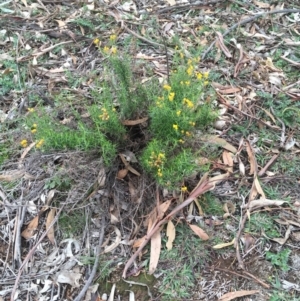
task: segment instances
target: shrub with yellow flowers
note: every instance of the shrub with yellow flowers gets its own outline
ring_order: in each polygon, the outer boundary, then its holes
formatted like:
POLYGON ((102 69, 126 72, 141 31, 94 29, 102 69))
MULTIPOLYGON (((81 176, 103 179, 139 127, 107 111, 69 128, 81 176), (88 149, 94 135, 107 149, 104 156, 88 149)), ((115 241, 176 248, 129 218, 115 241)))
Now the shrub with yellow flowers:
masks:
POLYGON ((199 58, 195 58, 186 60, 180 51, 175 59, 178 63, 175 71, 171 72, 170 81, 162 85, 162 93, 156 99, 153 104, 149 109, 149 114, 151 118, 150 132, 155 142, 149 142, 143 154, 142 159, 143 165, 156 179, 161 184, 165 186, 173 186, 185 177, 189 175, 195 167, 195 154, 192 148, 192 142, 195 136, 195 132, 204 128, 212 124, 216 117, 214 111, 213 104, 205 100, 209 76, 209 71, 202 72, 198 70, 199 58), (166 162, 162 168, 159 169, 152 163, 153 153, 157 154, 163 150, 166 162))
MULTIPOLYGON (((68 112, 76 122, 75 126, 64 124, 58 120, 54 113, 50 114, 38 109, 28 110, 27 119, 27 126, 31 133, 32 141, 36 141, 36 148, 45 150, 50 149, 76 149, 80 150, 99 149, 104 162, 109 166, 118 152, 128 147, 135 147, 134 151, 140 154, 138 159, 142 169, 148 173, 163 187, 180 189, 183 180, 200 167, 196 165, 197 151, 194 146, 195 135, 199 130, 203 130, 211 125, 216 116, 213 106, 206 98, 209 87, 209 71, 199 69, 199 58, 186 59, 182 51, 178 50, 173 63, 173 69, 170 73, 169 80, 162 84, 156 79, 144 82, 137 81, 132 72, 130 59, 125 57, 119 57, 116 46, 117 35, 112 34, 104 46, 98 38, 92 42, 106 58, 103 70, 104 76, 94 82, 90 92, 93 103, 87 106, 84 119, 75 109, 68 112)), ((26 147, 28 142, 24 139, 20 145, 26 147)))

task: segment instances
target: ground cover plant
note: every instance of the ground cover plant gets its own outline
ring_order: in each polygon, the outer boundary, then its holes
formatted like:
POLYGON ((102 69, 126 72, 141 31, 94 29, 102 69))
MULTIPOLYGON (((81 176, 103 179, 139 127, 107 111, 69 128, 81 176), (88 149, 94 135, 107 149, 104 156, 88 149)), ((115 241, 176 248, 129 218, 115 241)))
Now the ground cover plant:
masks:
POLYGON ((93 2, 8 1, 0 5, 0 199, 1 271, 2 275, 0 295, 4 300, 30 299, 115 300, 250 300, 299 300, 300 288, 298 273, 300 266, 299 239, 299 98, 299 5, 293 1, 286 1, 285 6, 265 1, 234 1, 178 2, 168 0, 159 2, 107 1, 93 2))

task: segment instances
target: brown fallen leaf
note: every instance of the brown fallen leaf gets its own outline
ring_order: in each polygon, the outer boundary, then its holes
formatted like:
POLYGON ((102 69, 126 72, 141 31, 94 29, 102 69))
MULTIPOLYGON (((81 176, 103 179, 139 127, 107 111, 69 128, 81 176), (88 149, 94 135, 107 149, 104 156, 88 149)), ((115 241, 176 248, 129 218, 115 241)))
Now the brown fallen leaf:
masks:
POLYGON ((252 202, 257 196, 259 194, 261 195, 261 199, 265 199, 265 195, 262 189, 258 179, 256 175, 255 177, 252 186, 249 196, 249 202, 252 203, 252 202))
POLYGON ((50 241, 53 245, 55 244, 54 227, 53 225, 49 230, 49 228, 51 224, 54 219, 56 211, 56 209, 55 208, 51 208, 48 214, 46 221, 46 226, 47 236, 50 241))
POLYGON ((228 179, 228 178, 230 174, 228 171, 227 173, 218 175, 213 177, 209 178, 209 182, 212 186, 211 190, 213 190, 217 184, 227 179, 228 179))
POLYGON ((220 48, 223 52, 227 58, 231 58, 232 56, 230 52, 226 46, 225 46, 222 34, 220 32, 216 32, 216 33, 218 37, 218 41, 220 48))
POLYGON ((149 273, 150 275, 154 273, 155 271, 159 260, 161 248, 161 239, 160 228, 151 238, 150 258, 149 269, 149 273))
POLYGON ((228 201, 223 205, 223 211, 224 209, 225 213, 223 216, 224 220, 225 219, 230 216, 235 212, 236 208, 234 204, 232 202, 228 201))
POLYGON ((166 234, 168 238, 168 240, 166 244, 167 249, 170 250, 171 250, 173 246, 173 242, 175 238, 176 232, 175 226, 174 225, 172 221, 170 220, 167 225, 167 229, 166 234))
POLYGON ((116 237, 114 242, 111 245, 105 246, 104 251, 103 253, 107 253, 112 251, 120 244, 121 240, 121 234, 120 230, 116 227, 114 225, 114 232, 116 233, 116 237))
POLYGON ((144 236, 143 237, 136 240, 135 241, 132 246, 134 248, 139 248, 141 244, 145 241, 147 236, 146 235, 144 236))
POLYGON ((235 237, 231 242, 218 244, 212 247, 214 249, 220 249, 230 246, 234 245, 235 239, 235 237))
POLYGON ((205 142, 214 144, 219 146, 235 154, 237 151, 237 150, 234 146, 230 144, 224 139, 217 136, 211 135, 206 135, 208 136, 204 136, 203 139, 205 142))
POLYGON ((148 225, 148 229, 147 233, 150 233, 153 227, 163 218, 165 213, 168 209, 172 201, 172 199, 171 199, 169 200, 168 200, 158 206, 155 207, 150 213, 146 221, 146 225, 148 225))
POLYGON ((142 175, 132 167, 129 165, 128 164, 127 168, 130 172, 138 176, 142 175))
POLYGON ((269 238, 272 240, 280 244, 280 245, 284 245, 290 236, 290 235, 292 231, 293 227, 290 225, 287 230, 285 234, 285 237, 283 238, 269 238))
POLYGON ((226 164, 228 166, 227 171, 231 173, 233 172, 233 154, 229 152, 226 150, 224 150, 222 155, 224 164, 226 164))
POLYGON ((190 227, 197 236, 198 236, 203 240, 208 240, 209 238, 209 237, 204 230, 199 227, 196 225, 189 224, 190 227))
POLYGON ((252 210, 267 206, 280 206, 285 203, 286 203, 286 201, 278 200, 273 200, 262 198, 257 200, 252 200, 250 203, 243 206, 241 207, 243 208, 247 207, 252 210))
POLYGON ((126 169, 122 169, 118 171, 117 176, 118 179, 122 179, 125 178, 125 177, 128 173, 128 169, 124 168, 126 169))
POLYGON ((39 215, 38 215, 32 219, 29 223, 26 228, 21 234, 25 239, 29 239, 33 237, 38 226, 39 220, 39 215))
POLYGON ((120 153, 119 155, 122 161, 125 166, 125 170, 126 169, 132 173, 138 176, 140 176, 140 173, 137 171, 132 167, 131 166, 127 161, 124 155, 120 153))
POLYGON ((249 175, 255 174, 256 176, 257 172, 257 164, 253 149, 252 148, 248 140, 244 140, 246 144, 246 150, 249 158, 250 164, 250 170, 249 175))
POLYGON ((259 290, 250 290, 252 291, 240 290, 242 291, 231 292, 227 293, 220 297, 221 298, 217 301, 229 301, 239 297, 255 294, 259 293, 259 290))

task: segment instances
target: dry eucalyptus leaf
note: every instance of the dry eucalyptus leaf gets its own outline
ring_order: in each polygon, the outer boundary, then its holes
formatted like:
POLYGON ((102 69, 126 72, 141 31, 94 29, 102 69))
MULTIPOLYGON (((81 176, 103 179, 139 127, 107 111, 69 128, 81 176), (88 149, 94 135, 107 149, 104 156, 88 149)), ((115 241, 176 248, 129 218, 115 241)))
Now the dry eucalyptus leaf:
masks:
POLYGON ((203 139, 204 141, 209 143, 214 144, 223 148, 233 153, 236 153, 237 151, 237 150, 234 146, 230 144, 224 139, 217 136, 213 136, 207 135, 209 136, 204 136, 203 139))
POLYGON ((167 249, 170 250, 171 250, 173 246, 173 242, 175 238, 176 232, 175 226, 174 225, 172 221, 170 220, 167 225, 167 229, 166 234, 168 238, 168 240, 166 244, 167 249))
POLYGON ((55 217, 56 210, 55 208, 51 208, 48 214, 46 221, 46 226, 47 236, 50 241, 53 245, 55 244, 54 229, 54 224, 49 230, 49 228, 55 217))
POLYGON ((294 227, 290 226, 289 226, 285 234, 285 237, 283 238, 271 238, 271 240, 272 240, 280 244, 280 245, 284 245, 290 236, 292 228, 294 227))
POLYGON ((246 296, 259 293, 259 290, 252 290, 250 291, 246 290, 242 290, 240 291, 230 292, 223 295, 223 297, 222 295, 218 301, 229 301, 237 298, 240 297, 246 296))
POLYGON ((128 173, 128 169, 122 169, 118 171, 117 177, 118 179, 122 179, 125 178, 128 173))
POLYGON ((145 236, 136 240, 134 241, 136 242, 134 242, 132 247, 135 248, 139 248, 141 244, 145 241, 146 237, 146 234, 145 236))
POLYGON ((98 184, 100 189, 101 188, 105 186, 106 179, 106 175, 105 168, 101 168, 99 171, 97 178, 98 184))
POLYGON ((57 274, 57 278, 56 281, 60 283, 66 283, 71 285, 71 287, 80 287, 80 279, 82 279, 82 274, 76 272, 64 270, 57 274))
POLYGON ((114 226, 115 231, 116 235, 115 242, 114 242, 110 245, 105 247, 104 249, 104 253, 107 253, 112 251, 116 248, 117 248, 121 241, 121 234, 120 230, 116 227, 114 226))
POLYGON ((233 241, 227 243, 223 243, 213 246, 213 249, 220 249, 230 246, 234 245, 235 239, 231 240, 233 241))
POLYGON ((209 237, 204 230, 199 227, 196 225, 189 224, 189 226, 197 236, 198 236, 203 240, 208 240, 209 238, 209 237))
POLYGON ((27 226, 25 230, 23 231, 21 235, 26 239, 29 239, 33 237, 38 226, 39 220, 39 215, 37 215, 37 216, 33 218, 27 226))
POLYGON ((252 210, 257 209, 262 207, 271 206, 280 206, 287 202, 286 201, 278 200, 271 200, 263 198, 262 198, 258 200, 253 200, 248 204, 244 205, 243 208, 247 207, 252 210))
POLYGON ((161 237, 160 230, 158 230, 151 238, 150 258, 149 269, 149 273, 150 275, 154 273, 156 269, 159 260, 161 249, 161 237))
POLYGON ((227 202, 223 205, 223 210, 225 211, 225 215, 224 213, 223 218, 226 218, 230 216, 234 213, 236 209, 235 205, 231 202, 229 202, 231 201, 227 202))

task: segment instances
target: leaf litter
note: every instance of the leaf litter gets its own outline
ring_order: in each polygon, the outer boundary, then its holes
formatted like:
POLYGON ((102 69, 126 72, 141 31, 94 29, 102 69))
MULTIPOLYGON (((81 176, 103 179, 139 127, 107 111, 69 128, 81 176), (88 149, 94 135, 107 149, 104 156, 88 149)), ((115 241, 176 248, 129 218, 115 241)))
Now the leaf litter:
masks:
MULTIPOLYGON (((296 269, 292 268, 288 274, 276 270, 264 258, 266 247, 280 253, 281 246, 287 245, 292 251, 293 264, 300 260, 299 247, 299 174, 292 171, 299 152, 299 113, 300 85, 297 75, 299 64, 299 8, 292 0, 277 6, 262 1, 227 3, 220 1, 191 2, 179 1, 164 1, 148 3, 123 2, 99 3, 91 1, 84 7, 74 2, 68 4, 44 1, 38 4, 21 1, 13 4, 9 1, 1 4, 1 59, 27 65, 25 71, 26 91, 16 88, 0 95, 1 124, 25 113, 29 103, 25 96, 35 91, 42 97, 44 106, 53 107, 55 94, 63 88, 76 95, 78 99, 89 98, 89 86, 93 79, 89 70, 101 69, 101 59, 96 56, 93 46, 94 36, 108 36, 115 30, 123 42, 128 35, 141 42, 139 46, 132 46, 130 52, 138 59, 150 63, 157 77, 166 77, 168 70, 166 52, 160 30, 144 30, 152 16, 156 16, 158 23, 167 39, 167 53, 170 57, 174 51, 170 39, 180 36, 187 56, 195 44, 203 47, 201 66, 221 75, 213 84, 220 112, 214 135, 201 136, 201 140, 212 148, 222 148, 221 156, 212 163, 209 177, 202 176, 198 187, 196 179, 186 180, 193 191, 185 198, 168 190, 165 195, 160 195, 148 184, 147 180, 122 153, 117 166, 107 172, 95 153, 68 152, 51 154, 33 153, 33 143, 21 153, 16 149, 10 160, 1 167, 0 183, 1 209, 1 237, 6 246, 0 248, 2 266, 1 297, 5 300, 22 300, 29 291, 32 298, 57 300, 63 297, 63 291, 73 298, 85 294, 86 275, 93 268, 93 264, 84 265, 82 261, 96 254, 101 227, 100 220, 109 220, 113 226, 105 228, 105 241, 101 250, 108 254, 107 260, 112 259, 118 260, 114 273, 120 275, 117 266, 131 268, 132 276, 142 269, 154 273, 164 270, 164 263, 159 261, 165 246, 161 243, 166 234, 168 250, 187 247, 176 240, 176 230, 185 218, 187 207, 193 203, 192 215, 197 224, 187 223, 192 230, 188 235, 199 235, 199 244, 214 249, 224 249, 223 254, 213 250, 192 271, 201 275, 194 278, 194 288, 190 295, 193 300, 231 300, 252 294, 252 300, 267 300, 272 294, 270 278, 278 277, 290 299, 299 295, 296 288, 300 285, 296 269), (255 228, 252 221, 262 212, 281 225, 276 234, 262 226, 255 228), (226 215, 211 213, 211 204, 205 204, 205 190, 220 203, 226 215), (76 73, 86 78, 77 89, 70 86, 64 72, 76 73), (55 197, 51 206, 47 207, 48 217, 36 212, 44 212, 45 196, 51 192, 47 187, 55 182, 55 197), (110 19, 113 28, 96 27, 98 14, 110 19), (57 178, 70 178, 72 189, 66 189, 58 185, 57 178), (150 255, 145 251, 137 253, 134 260, 128 261, 135 248, 143 250, 151 240, 150 255), (57 227, 57 219, 63 221, 63 212, 70 216, 64 228, 57 227), (18 41, 17 55, 11 55, 11 49, 15 36, 18 41), (79 228, 75 211, 80 211, 83 218, 83 227, 79 228), (77 238, 64 240, 68 227, 77 238), (96 23, 91 26, 81 19, 87 18, 96 23), (145 257, 149 259, 149 267, 142 264, 145 257), (258 139, 248 139, 257 133, 258 139), (224 218, 224 223, 213 223, 224 218), (71 13, 66 15, 62 13, 65 9, 71 13), (138 27, 143 18, 142 30, 138 27), (203 223, 203 217, 207 218, 208 223, 203 223), (284 166, 293 159, 292 165, 284 166), (214 240, 223 242, 215 244, 214 240)), ((1 76, 12 74, 15 85, 21 80, 19 67, 9 68, 1 64, 1 76)), ((114 284, 112 291, 89 290, 89 301, 102 293, 110 294, 109 301, 119 297, 114 284)), ((19 142, 18 132, 1 133, 1 143, 6 142, 10 133, 19 142)), ((138 125, 146 120, 124 120, 127 126, 138 125)), ((122 295, 122 300, 134 300, 134 292, 122 295)))

